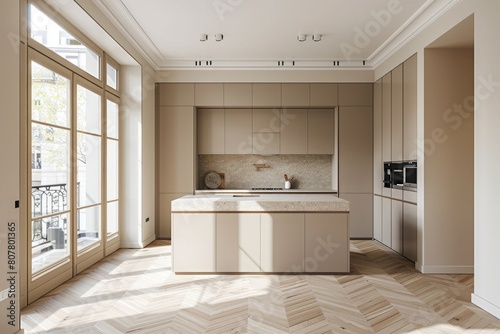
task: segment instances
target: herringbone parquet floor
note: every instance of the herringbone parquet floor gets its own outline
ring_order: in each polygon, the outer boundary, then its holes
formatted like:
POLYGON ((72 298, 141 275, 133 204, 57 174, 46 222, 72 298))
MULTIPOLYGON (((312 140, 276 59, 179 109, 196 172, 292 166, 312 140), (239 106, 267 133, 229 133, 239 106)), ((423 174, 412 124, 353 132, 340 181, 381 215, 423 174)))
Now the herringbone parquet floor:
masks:
POLYGON ((500 321, 469 302, 474 280, 472 275, 423 275, 413 269, 413 264, 375 241, 351 241, 351 273, 347 275, 204 275, 196 276, 172 274, 170 270, 171 260, 171 248, 168 241, 157 241, 143 250, 121 249, 24 309, 22 313, 22 326, 26 333, 238 333, 500 333, 500 321))

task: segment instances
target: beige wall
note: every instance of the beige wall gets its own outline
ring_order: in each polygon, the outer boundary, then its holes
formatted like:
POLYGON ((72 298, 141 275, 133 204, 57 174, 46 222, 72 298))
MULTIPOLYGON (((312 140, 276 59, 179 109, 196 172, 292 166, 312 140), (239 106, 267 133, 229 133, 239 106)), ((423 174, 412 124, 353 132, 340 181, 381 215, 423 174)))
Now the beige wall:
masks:
MULTIPOLYGON (((14 2, 7 2, 2 4, 2 18, 0 22, 0 34, 2 38, 0 42, 0 66, 2 75, 7 80, 2 80, 0 84, 0 98, 2 102, 2 110, 0 126, 0 155, 3 159, 0 176, 0 183, 2 187, 0 194, 0 261, 1 265, 0 272, 0 292, 10 288, 10 284, 6 279, 12 275, 8 274, 7 260, 8 248, 8 223, 15 223, 17 227, 17 237, 16 252, 20 250, 19 238, 20 232, 20 222, 19 209, 15 209, 14 202, 19 199, 19 190, 20 176, 19 168, 20 148, 19 141, 20 135, 19 131, 20 89, 19 75, 20 67, 20 51, 17 43, 19 35, 19 1, 14 2)), ((19 285, 19 274, 18 274, 15 281, 14 298, 8 298, 0 302, 0 307, 2 311, 0 321, 0 332, 5 334, 14 333, 19 329, 20 319, 19 304, 20 300, 19 285), (15 304, 13 327, 7 322, 12 320, 5 316, 11 313, 7 310, 12 300, 15 304)), ((15 272, 19 273, 20 258, 19 256, 16 260, 15 272)))
POLYGON ((426 49, 424 53, 425 61, 424 74, 425 78, 424 131, 425 140, 424 159, 425 179, 424 187, 425 225, 423 233, 423 257, 421 263, 426 272, 446 272, 473 273, 474 257, 474 114, 473 108, 474 56, 474 49, 426 49))

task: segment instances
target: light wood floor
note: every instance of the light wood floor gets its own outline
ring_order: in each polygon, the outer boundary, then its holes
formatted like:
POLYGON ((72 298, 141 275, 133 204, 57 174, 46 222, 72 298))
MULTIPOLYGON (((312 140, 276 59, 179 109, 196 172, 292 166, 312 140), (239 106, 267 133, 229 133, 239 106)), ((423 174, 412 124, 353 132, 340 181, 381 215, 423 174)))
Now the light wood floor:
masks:
POLYGON ((26 333, 215 333, 456 333, 500 333, 500 321, 469 302, 473 288, 473 275, 423 275, 412 269, 413 265, 400 256, 374 241, 351 241, 351 273, 347 275, 242 275, 204 275, 200 276, 176 275, 171 273, 171 248, 168 241, 157 241, 143 250, 122 249, 115 253, 29 306, 22 311, 22 326, 26 333))

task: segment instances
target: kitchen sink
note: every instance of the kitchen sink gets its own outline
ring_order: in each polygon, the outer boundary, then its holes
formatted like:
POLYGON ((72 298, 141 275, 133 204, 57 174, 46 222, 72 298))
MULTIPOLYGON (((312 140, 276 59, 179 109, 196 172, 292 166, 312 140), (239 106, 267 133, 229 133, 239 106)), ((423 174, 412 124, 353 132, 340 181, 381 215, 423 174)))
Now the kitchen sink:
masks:
POLYGON ((260 195, 254 194, 237 194, 233 195, 233 197, 260 197, 260 195))

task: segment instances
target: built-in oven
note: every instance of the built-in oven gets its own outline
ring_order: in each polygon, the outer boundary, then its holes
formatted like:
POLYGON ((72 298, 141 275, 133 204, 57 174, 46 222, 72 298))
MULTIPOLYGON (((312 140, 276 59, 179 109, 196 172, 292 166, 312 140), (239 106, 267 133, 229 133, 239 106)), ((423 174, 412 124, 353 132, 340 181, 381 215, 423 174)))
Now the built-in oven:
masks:
POLYGON ((391 163, 392 171, 392 187, 394 188, 403 187, 404 178, 403 175, 403 164, 400 162, 393 162, 391 163))
POLYGON ((391 163, 389 162, 385 162, 384 165, 384 170, 383 184, 385 188, 391 188, 392 186, 392 176, 391 163))
POLYGON ((417 186, 417 162, 415 161, 408 161, 403 163, 403 183, 404 187, 416 188, 417 186))

